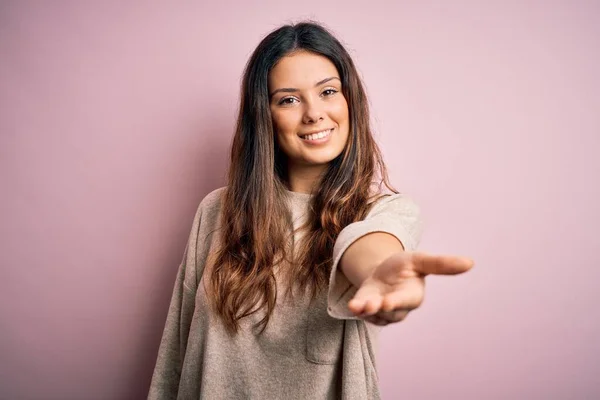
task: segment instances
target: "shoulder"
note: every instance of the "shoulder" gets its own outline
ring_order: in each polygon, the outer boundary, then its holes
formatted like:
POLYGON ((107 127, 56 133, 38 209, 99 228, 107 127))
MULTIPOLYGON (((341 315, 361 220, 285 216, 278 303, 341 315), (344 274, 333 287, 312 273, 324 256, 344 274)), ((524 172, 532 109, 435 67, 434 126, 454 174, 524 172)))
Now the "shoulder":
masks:
POLYGON ((405 250, 412 250, 416 249, 420 241, 424 226, 421 216, 420 208, 415 200, 411 197, 404 194, 388 194, 380 193, 376 199, 371 202, 371 207, 364 219, 352 223, 346 226, 340 233, 337 239, 334 249, 343 249, 355 240, 364 235, 374 232, 384 232, 392 234, 400 240, 405 250))
POLYGON ((411 197, 405 194, 400 193, 381 196, 374 204, 362 223, 368 228, 368 231, 379 231, 391 233, 401 241, 405 250, 412 250, 416 249, 421 239, 425 224, 421 215, 421 209, 415 200, 411 197))
POLYGON ((220 207, 222 200, 222 198, 226 188, 226 186, 215 189, 207 194, 202 200, 199 205, 199 209, 200 209, 204 212, 209 213, 212 211, 217 211, 220 207))
POLYGON ((226 187, 221 187, 210 192, 202 199, 197 208, 194 219, 194 226, 198 229, 202 226, 212 226, 217 223, 221 208, 223 194, 226 187))
POLYGON ((399 193, 397 194, 381 194, 379 198, 373 202, 370 210, 367 215, 367 218, 388 213, 405 215, 418 218, 421 214, 421 210, 417 202, 411 197, 403 193, 399 193))

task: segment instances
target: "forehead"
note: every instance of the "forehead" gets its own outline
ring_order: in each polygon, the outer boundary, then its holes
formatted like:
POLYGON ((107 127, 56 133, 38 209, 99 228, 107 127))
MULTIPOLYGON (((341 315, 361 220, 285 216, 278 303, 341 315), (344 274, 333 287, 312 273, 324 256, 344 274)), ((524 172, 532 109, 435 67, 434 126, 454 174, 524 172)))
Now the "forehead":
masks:
POLYGON ((269 74, 269 89, 275 89, 283 87, 304 88, 312 88, 318 82, 323 79, 330 77, 339 77, 338 71, 333 63, 326 57, 316 54, 304 51, 300 51, 284 57, 276 64, 269 74))

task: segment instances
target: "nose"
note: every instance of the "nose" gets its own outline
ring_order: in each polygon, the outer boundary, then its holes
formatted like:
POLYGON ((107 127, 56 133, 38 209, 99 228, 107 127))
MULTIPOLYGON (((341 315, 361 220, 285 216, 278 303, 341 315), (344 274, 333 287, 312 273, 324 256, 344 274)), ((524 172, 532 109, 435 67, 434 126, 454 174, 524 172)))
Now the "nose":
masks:
POLYGON ((303 124, 314 124, 324 119, 324 112, 322 106, 318 100, 310 100, 305 102, 305 108, 303 118, 303 124))

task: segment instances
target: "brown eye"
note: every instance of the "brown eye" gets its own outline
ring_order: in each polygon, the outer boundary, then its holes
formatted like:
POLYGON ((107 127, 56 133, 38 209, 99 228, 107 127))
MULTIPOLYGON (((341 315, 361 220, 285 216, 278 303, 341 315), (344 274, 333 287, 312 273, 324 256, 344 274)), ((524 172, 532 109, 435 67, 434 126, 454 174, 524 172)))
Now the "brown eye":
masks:
POLYGON ((281 99, 278 104, 281 105, 286 105, 293 104, 295 100, 296 102, 297 100, 297 99, 293 97, 286 97, 282 99, 281 99))
POLYGON ((333 89, 329 88, 331 89, 327 89, 322 92, 322 95, 326 96, 330 96, 338 92, 337 90, 333 89))

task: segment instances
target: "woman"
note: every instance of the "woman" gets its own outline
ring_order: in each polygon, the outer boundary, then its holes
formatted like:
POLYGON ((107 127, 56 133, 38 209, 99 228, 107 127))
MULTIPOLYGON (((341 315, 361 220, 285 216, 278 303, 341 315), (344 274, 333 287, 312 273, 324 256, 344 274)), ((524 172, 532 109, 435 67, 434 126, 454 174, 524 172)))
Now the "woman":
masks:
POLYGON ((370 131, 367 99, 355 67, 347 51, 325 28, 311 22, 283 26, 266 36, 253 53, 245 69, 237 127, 232 146, 228 185, 205 196, 198 209, 176 282, 149 394, 149 399, 377 399, 379 394, 374 354, 378 328, 403 319, 409 311, 421 305, 425 274, 457 274, 470 269, 473 262, 462 257, 434 256, 413 252, 420 240, 421 224, 417 205, 390 187, 379 150, 370 131), (384 183, 392 194, 384 193, 376 182, 384 183))

